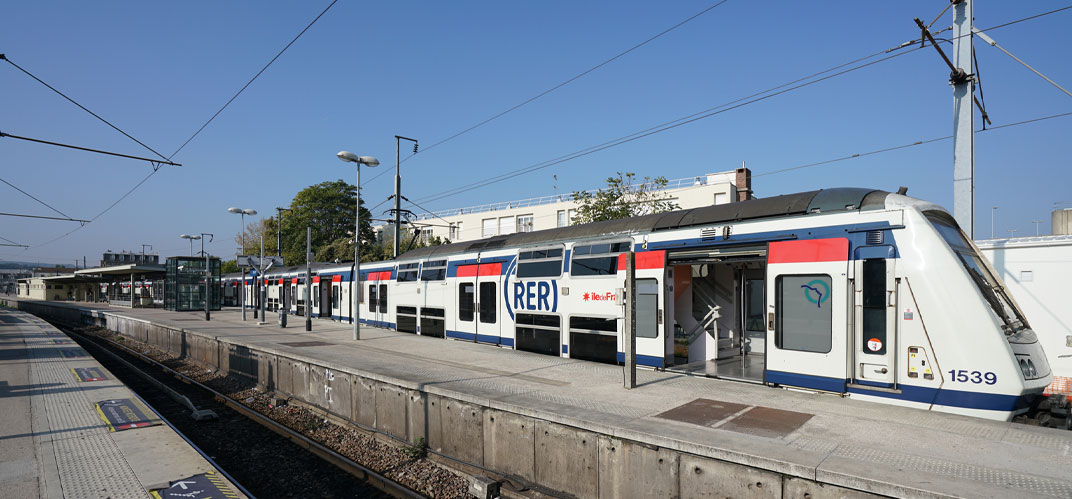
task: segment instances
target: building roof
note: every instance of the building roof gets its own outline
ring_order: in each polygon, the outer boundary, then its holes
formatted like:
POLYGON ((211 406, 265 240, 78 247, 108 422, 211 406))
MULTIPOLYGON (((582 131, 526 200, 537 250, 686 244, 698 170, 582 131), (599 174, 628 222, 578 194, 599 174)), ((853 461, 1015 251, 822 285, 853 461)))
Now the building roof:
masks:
POLYGON ((592 223, 544 230, 503 235, 477 240, 415 249, 400 255, 400 259, 435 257, 510 246, 514 247, 558 241, 583 240, 597 237, 659 231, 692 226, 731 222, 762 218, 842 211, 878 209, 883 208, 888 192, 861 188, 832 188, 744 201, 592 223))
POLYGON ((124 275, 137 274, 166 273, 166 266, 159 264, 136 263, 134 264, 122 265, 107 267, 100 267, 87 269, 83 269, 75 271, 75 275, 124 275))

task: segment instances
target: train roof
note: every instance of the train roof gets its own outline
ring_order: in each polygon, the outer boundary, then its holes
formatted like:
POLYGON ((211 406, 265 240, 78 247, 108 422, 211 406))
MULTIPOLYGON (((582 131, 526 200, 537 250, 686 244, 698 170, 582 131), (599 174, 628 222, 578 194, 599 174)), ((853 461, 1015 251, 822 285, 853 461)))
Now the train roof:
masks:
POLYGON ((418 248, 400 255, 399 259, 414 259, 436 257, 445 257, 450 255, 506 247, 518 247, 550 242, 580 240, 622 234, 653 232, 684 227, 775 217, 844 211, 862 211, 885 208, 885 198, 891 193, 885 191, 862 188, 830 188, 724 204, 707 206, 621 219, 535 231, 496 236, 479 240, 418 248))

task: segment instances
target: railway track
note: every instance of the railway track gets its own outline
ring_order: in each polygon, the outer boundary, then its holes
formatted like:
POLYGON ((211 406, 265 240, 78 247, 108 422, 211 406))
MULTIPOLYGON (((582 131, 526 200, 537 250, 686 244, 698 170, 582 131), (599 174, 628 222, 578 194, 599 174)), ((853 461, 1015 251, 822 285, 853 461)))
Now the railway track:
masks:
POLYGON ((368 450, 368 442, 348 438, 347 431, 300 407, 277 407, 274 399, 232 380, 207 375, 211 372, 199 367, 200 373, 190 372, 190 366, 180 367, 183 373, 151 358, 151 349, 141 352, 100 335, 57 325, 91 353, 106 368, 133 390, 165 420, 252 496, 261 498, 282 497, 380 497, 385 498, 426 497, 420 493, 386 476, 391 473, 417 478, 424 491, 434 497, 464 497, 467 486, 460 477, 448 486, 437 486, 435 473, 414 473, 412 468, 437 468, 429 462, 419 467, 419 449, 399 450, 380 444, 368 450), (358 455, 381 465, 386 473, 380 473, 347 457, 356 450, 358 455), (285 421, 279 422, 261 413, 266 404, 273 413, 283 412, 285 421), (210 387, 194 378, 211 377, 210 387))

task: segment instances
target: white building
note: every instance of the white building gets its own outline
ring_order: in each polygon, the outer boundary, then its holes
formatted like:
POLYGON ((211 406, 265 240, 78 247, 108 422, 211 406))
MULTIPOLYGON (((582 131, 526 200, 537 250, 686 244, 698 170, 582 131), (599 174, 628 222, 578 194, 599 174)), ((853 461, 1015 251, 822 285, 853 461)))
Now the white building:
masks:
MULTIPOLYGON (((451 209, 417 215, 411 222, 421 230, 421 238, 427 241, 435 236, 454 242, 469 241, 497 235, 518 232, 528 232, 571 225, 578 205, 570 193, 451 209)), ((743 167, 736 170, 671 180, 663 190, 665 200, 670 201, 685 209, 751 199, 750 171, 743 167)), ((378 232, 388 229, 387 224, 376 227, 378 232)))
POLYGON ((1022 309, 1030 326, 1037 334, 1053 370, 1054 380, 1047 392, 1072 396, 1072 302, 1067 288, 1072 279, 1072 235, 1052 235, 975 241, 978 247, 1004 282, 1009 292, 1022 309))

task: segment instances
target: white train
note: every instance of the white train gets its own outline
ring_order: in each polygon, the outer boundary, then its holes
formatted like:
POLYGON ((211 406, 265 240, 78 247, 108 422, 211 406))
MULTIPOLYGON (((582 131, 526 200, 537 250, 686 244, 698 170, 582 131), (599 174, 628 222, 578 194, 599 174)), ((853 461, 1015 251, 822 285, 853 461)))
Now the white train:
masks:
MULTIPOLYGON (((495 237, 410 251, 393 261, 362 264, 360 281, 353 281, 353 264, 323 266, 313 273, 312 314, 349 322, 353 292, 359 293, 360 322, 417 334, 609 363, 622 362, 623 296, 626 252, 635 251, 638 363, 652 368, 698 372, 716 377, 827 392, 873 401, 1003 420, 1026 411, 1053 379, 1044 351, 1020 310, 986 260, 943 208, 905 195, 842 187, 597 223, 495 237)), ((304 267, 267 275, 269 305, 290 295, 292 312, 304 301, 304 267)))

